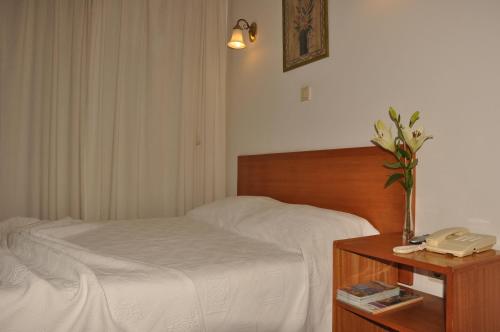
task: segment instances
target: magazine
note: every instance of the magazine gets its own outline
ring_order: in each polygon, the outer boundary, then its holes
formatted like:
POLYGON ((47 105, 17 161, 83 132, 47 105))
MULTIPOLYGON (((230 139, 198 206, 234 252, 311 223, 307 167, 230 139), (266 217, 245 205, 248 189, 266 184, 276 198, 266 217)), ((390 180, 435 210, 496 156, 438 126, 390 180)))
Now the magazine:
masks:
POLYGON ((375 301, 380 299, 384 299, 389 297, 399 295, 400 290, 398 286, 394 285, 390 285, 380 281, 369 281, 371 282, 358 284, 348 287, 342 288, 337 290, 337 298, 344 300, 344 302, 367 303, 375 301))
POLYGON ((373 314, 378 314, 408 305, 420 302, 424 299, 422 297, 410 290, 401 290, 399 295, 389 297, 384 299, 380 299, 372 302, 366 303, 360 303, 344 301, 342 298, 337 298, 340 300, 356 307, 365 311, 369 312, 373 314))

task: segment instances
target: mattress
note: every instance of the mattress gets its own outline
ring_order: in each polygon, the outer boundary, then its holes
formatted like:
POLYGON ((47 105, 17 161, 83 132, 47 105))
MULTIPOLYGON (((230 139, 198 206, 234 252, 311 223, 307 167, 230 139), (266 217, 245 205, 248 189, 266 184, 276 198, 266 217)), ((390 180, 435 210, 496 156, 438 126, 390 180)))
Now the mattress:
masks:
POLYGON ((308 274, 302 255, 281 249, 270 243, 259 241, 204 223, 182 216, 181 218, 92 222, 69 220, 43 222, 26 219, 17 219, 18 224, 30 224, 16 229, 12 221, 8 249, 1 249, 0 292, 0 326, 1 330, 30 331, 160 331, 305 331, 309 295, 308 274))

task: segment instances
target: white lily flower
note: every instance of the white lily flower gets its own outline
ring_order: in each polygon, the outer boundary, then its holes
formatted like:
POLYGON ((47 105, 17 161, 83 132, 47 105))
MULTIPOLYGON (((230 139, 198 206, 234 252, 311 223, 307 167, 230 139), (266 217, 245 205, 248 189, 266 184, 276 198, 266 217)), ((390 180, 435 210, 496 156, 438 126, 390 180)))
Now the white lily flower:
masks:
POLYGON ((402 131, 404 139, 406 143, 409 147, 412 152, 412 153, 416 153, 421 147, 426 140, 431 139, 434 137, 431 135, 426 135, 424 129, 422 128, 416 129, 405 127, 407 128, 402 128, 402 131))
POLYGON ((392 135, 391 128, 386 126, 386 125, 383 121, 379 120, 375 123, 376 136, 372 139, 373 143, 393 153, 396 151, 396 146, 395 148, 394 140, 392 135))

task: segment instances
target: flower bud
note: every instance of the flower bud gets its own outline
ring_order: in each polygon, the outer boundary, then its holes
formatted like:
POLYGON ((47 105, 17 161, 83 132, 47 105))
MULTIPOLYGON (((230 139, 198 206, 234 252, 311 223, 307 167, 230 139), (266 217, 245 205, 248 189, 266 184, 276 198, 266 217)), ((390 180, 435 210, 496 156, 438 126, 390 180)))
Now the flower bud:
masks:
POLYGON ((389 112, 390 118, 394 121, 398 121, 398 115, 394 108, 392 107, 393 106, 389 107, 389 112))

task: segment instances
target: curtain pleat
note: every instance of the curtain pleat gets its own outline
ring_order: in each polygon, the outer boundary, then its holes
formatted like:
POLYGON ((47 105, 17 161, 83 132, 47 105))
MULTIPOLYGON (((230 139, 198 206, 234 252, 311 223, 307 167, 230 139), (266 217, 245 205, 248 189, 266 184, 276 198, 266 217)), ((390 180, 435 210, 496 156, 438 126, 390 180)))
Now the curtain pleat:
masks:
POLYGON ((226 47, 225 43, 226 31, 227 3, 223 1, 210 1, 186 0, 186 12, 184 26, 182 100, 182 127, 179 176, 178 213, 181 214, 197 206, 225 196, 225 107, 226 47))
POLYGON ((225 195, 225 50, 227 0, 2 0, 0 4, 0 185, 0 219, 18 215, 55 219, 67 216, 86 219, 116 219, 172 216, 225 195))

